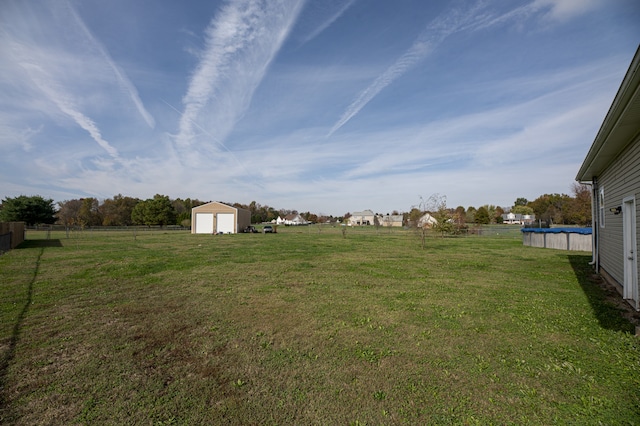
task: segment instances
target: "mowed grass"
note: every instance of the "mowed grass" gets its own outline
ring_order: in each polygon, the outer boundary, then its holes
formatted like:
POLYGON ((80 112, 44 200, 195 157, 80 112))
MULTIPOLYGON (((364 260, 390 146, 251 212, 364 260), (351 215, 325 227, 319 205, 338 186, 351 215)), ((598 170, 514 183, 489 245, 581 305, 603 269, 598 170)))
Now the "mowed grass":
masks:
POLYGON ((424 251, 417 236, 406 231, 348 229, 345 239, 338 228, 278 228, 278 234, 196 235, 180 232, 90 232, 46 235, 30 231, 25 245, 0 257, 0 409, 0 423, 25 425, 48 424, 132 424, 157 425, 230 424, 343 424, 348 425, 419 424, 640 424, 640 346, 633 327, 604 297, 603 291, 591 281, 590 254, 523 247, 519 232, 483 237, 429 238, 424 251))

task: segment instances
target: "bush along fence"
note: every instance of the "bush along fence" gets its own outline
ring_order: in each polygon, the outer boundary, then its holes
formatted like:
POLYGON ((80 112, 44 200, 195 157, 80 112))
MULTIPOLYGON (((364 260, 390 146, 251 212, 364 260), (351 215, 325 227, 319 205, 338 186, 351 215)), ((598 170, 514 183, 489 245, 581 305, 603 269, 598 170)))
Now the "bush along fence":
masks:
POLYGON ((10 250, 16 247, 24 241, 25 229, 25 222, 0 222, 0 254, 10 250))
POLYGON ((564 250, 579 251, 592 251, 592 228, 523 228, 521 231, 523 235, 523 244, 529 246, 564 250))

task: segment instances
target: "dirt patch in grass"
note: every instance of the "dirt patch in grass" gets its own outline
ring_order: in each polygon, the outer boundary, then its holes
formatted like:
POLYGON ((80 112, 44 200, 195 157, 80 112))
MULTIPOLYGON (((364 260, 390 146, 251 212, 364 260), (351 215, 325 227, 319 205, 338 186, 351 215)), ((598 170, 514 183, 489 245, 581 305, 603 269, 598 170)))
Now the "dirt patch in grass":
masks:
POLYGON ((593 273, 590 277, 591 282, 601 288, 603 292, 605 302, 613 307, 620 312, 620 315, 636 327, 640 327, 640 312, 635 310, 628 301, 624 300, 615 286, 606 280, 601 275, 593 273))

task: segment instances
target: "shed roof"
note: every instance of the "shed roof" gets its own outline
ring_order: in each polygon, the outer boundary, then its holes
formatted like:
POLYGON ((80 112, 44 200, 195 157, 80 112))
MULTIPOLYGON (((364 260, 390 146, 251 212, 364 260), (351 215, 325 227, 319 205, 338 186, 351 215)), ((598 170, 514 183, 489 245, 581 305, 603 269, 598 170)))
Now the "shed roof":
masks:
POLYGON ((213 208, 220 208, 229 210, 244 211, 250 211, 245 209, 235 207, 224 203, 215 201, 211 201, 211 202, 206 203, 192 208, 192 210, 199 210, 201 209, 207 211, 213 208))
POLYGON ((576 181, 590 182, 613 162, 621 151, 640 134, 640 46, 639 46, 609 110, 583 163, 576 177, 576 181))

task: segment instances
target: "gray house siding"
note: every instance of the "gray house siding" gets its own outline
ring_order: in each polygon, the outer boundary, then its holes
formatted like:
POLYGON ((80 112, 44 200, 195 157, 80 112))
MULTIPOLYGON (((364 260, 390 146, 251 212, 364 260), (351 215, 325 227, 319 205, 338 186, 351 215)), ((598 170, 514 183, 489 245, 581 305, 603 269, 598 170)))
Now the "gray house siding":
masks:
POLYGON ((608 281, 616 285, 623 295, 636 309, 640 311, 640 263, 639 257, 640 230, 640 45, 639 45, 617 93, 576 177, 578 181, 592 184, 592 196, 594 225, 593 230, 594 241, 593 262, 599 272, 608 281))
MULTIPOLYGON (((614 162, 604 170, 599 178, 597 191, 604 188, 604 228, 599 222, 596 226, 600 227, 599 238, 600 267, 621 286, 624 281, 623 225, 622 214, 614 214, 611 209, 621 206, 624 198, 632 196, 636 197, 636 216, 640 218, 640 194, 638 190, 640 186, 640 138, 637 138, 634 142, 624 149, 614 162)), ((636 226, 636 239, 640 242, 640 226, 636 226)), ((599 194, 594 194, 594 200, 599 201, 599 194)), ((600 207, 598 203, 596 213, 600 207)), ((635 261, 638 263, 638 256, 635 261)))

